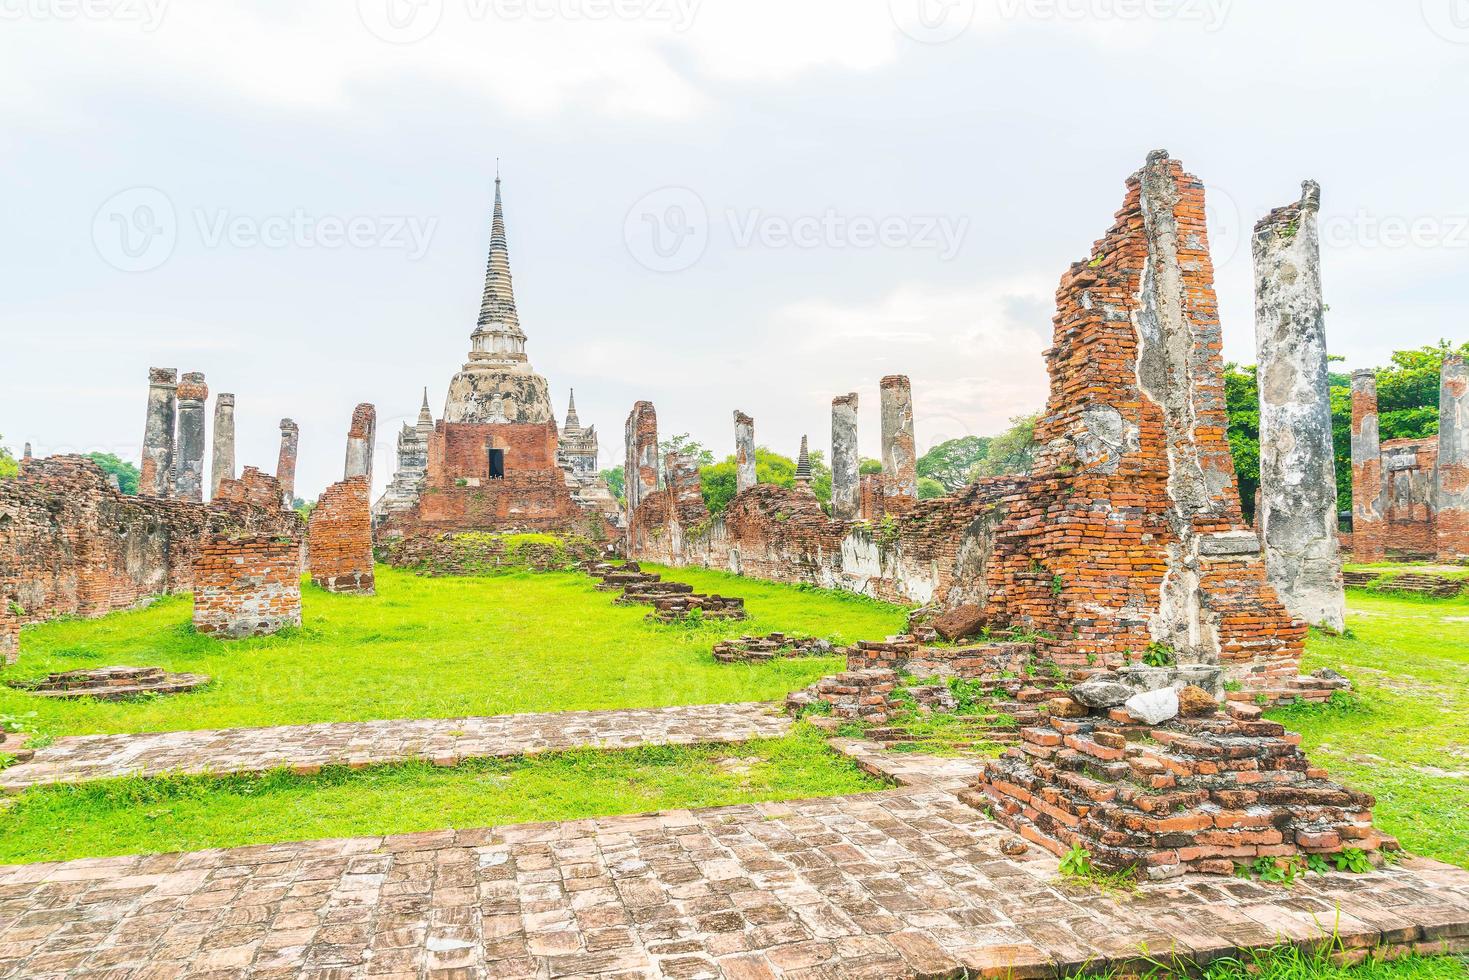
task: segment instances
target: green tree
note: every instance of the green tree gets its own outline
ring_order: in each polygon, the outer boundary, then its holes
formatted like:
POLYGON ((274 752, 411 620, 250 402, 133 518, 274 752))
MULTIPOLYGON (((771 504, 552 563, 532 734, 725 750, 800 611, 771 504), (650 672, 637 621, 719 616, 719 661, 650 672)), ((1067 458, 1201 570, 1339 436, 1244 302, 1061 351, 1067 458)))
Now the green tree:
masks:
POLYGON ((883 465, 880 460, 872 459, 861 459, 859 466, 859 475, 874 475, 883 473, 883 465))
POLYGON ((713 452, 691 437, 686 431, 659 442, 660 457, 666 457, 670 452, 692 457, 701 468, 715 464, 715 456, 713 452))
POLYGON ((943 483, 934 478, 926 476, 919 476, 917 483, 918 499, 923 500, 933 499, 946 496, 950 492, 943 483))
MULTIPOLYGON (((721 513, 737 493, 737 466, 735 457, 731 454, 724 461, 703 467, 700 472, 702 490, 705 502, 711 513, 721 513)), ((758 482, 793 488, 796 464, 794 460, 763 447, 756 447, 756 472, 758 482)), ((812 471, 812 491, 824 507, 829 507, 831 492, 831 471, 820 451, 812 451, 810 455, 812 471)))
POLYGON ((1228 416, 1228 438, 1236 471, 1238 487, 1245 518, 1252 521, 1256 491, 1259 485, 1259 401, 1255 366, 1241 366, 1231 363, 1225 366, 1226 411, 1228 416))
MULTIPOLYGON (((936 481, 948 492, 956 491, 973 481, 976 466, 988 456, 991 441, 990 437, 967 436, 949 440, 935 446, 917 461, 917 473, 920 478, 930 478, 936 481)), ((920 489, 920 499, 925 499, 920 489)))
MULTIPOLYGON (((12 478, 18 475, 18 464, 10 450, 0 443, 0 479, 12 478)), ((1 435, 0 439, 4 439, 1 435)))
POLYGON ((115 454, 96 452, 89 454, 89 458, 108 474, 116 476, 121 492, 127 495, 136 495, 138 491, 140 475, 139 469, 135 465, 120 459, 115 454))
POLYGON ((625 487, 625 474, 623 465, 609 469, 601 470, 599 475, 607 484, 614 497, 621 503, 626 504, 625 487))
POLYGON ((1038 413, 1011 418, 1010 428, 990 440, 985 458, 977 462, 974 469, 974 477, 1028 474, 1031 469, 1036 448, 1034 430, 1039 417, 1038 413))

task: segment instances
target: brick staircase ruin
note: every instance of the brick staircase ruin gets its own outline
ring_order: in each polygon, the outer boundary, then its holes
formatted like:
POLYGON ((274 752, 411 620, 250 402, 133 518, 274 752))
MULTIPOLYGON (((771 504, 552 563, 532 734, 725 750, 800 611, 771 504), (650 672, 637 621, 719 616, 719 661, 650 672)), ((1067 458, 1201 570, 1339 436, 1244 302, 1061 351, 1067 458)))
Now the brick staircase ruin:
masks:
POLYGON ((695 593, 692 587, 681 583, 663 581, 658 574, 643 572, 636 562, 617 565, 601 562, 588 562, 582 568, 600 581, 597 589, 605 591, 620 591, 616 604, 636 604, 652 606, 648 619, 669 622, 685 619, 697 610, 701 618, 716 620, 738 620, 746 618, 744 599, 695 593))
POLYGON ((1342 574, 1347 586, 1360 588, 1373 587, 1380 591, 1409 593, 1439 598, 1453 598, 1462 594, 1469 585, 1469 581, 1428 573, 1405 573, 1394 575, 1379 583, 1382 573, 1370 571, 1347 571, 1342 574))
POLYGON ((848 649, 835 647, 830 641, 809 637, 794 637, 777 631, 762 637, 747 636, 721 641, 713 646, 712 653, 716 661, 723 663, 764 663, 775 659, 848 655, 848 649))
POLYGON ((1061 856, 1075 845, 1087 851, 1096 866, 1107 871, 1139 870, 1150 878, 1167 878, 1187 872, 1234 874, 1237 864, 1357 849, 1367 853, 1397 849, 1397 842, 1372 828, 1372 797, 1330 781, 1325 770, 1312 766, 1299 749, 1300 737, 1260 717, 1259 707, 1231 703, 1227 714, 1218 714, 1212 697, 1193 687, 1178 696, 1193 709, 1152 726, 1121 706, 1089 707, 1070 697, 1072 718, 1055 711, 1042 723, 1023 729, 1021 743, 987 765, 977 784, 962 797, 1010 829, 1061 856))

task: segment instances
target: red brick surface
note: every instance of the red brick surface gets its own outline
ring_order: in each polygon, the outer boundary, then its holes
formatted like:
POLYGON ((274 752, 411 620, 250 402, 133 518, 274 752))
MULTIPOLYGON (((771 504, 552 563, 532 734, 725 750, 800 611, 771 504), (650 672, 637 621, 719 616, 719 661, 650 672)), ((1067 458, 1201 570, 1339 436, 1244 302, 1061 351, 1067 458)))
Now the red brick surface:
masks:
POLYGON ((313 583, 326 590, 341 593, 373 594, 374 588, 372 533, 370 507, 370 490, 366 477, 354 477, 329 486, 320 496, 310 516, 308 534, 309 569, 313 583))
POLYGON ((214 536, 204 543, 194 565, 194 628, 201 633, 222 638, 238 638, 270 634, 301 623, 299 542, 289 537, 262 535, 236 537, 214 536))

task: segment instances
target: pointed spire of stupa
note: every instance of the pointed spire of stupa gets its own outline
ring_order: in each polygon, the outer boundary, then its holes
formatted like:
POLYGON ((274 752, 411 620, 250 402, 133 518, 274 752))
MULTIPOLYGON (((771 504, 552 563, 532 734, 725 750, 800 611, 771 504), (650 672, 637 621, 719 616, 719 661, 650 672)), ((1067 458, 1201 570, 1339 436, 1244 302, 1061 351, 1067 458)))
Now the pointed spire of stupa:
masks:
POLYGON ((802 435, 800 449, 796 467, 794 479, 798 487, 802 489, 809 489, 812 478, 811 463, 808 448, 808 436, 802 435))
POLYGON ((472 340, 471 362, 523 363, 527 361, 524 349, 526 338, 519 323, 508 256, 508 248, 503 209, 501 182, 497 167, 490 247, 479 316, 472 340))
POLYGON ((574 433, 582 431, 575 405, 574 390, 573 388, 570 393, 569 406, 567 412, 564 429, 565 433, 574 433))

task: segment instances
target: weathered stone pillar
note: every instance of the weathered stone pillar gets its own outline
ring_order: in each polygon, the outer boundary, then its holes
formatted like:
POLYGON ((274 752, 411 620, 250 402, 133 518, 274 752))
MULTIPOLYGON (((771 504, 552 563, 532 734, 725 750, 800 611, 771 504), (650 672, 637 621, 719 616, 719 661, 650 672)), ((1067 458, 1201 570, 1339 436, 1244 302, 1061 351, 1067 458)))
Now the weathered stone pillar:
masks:
POLYGON ((141 496, 158 497, 170 497, 173 478, 174 439, 177 410, 176 390, 178 373, 176 369, 150 368, 147 415, 142 453, 139 492, 141 496))
POLYGON ((651 402, 637 401, 626 422, 625 433, 627 452, 624 481, 630 527, 638 505, 658 488, 659 456, 656 412, 651 402))
POLYGON ((190 372, 184 374, 177 388, 178 406, 178 433, 175 484, 175 495, 182 500, 202 503, 205 476, 204 461, 206 434, 205 403, 208 397, 208 390, 203 373, 190 372))
POLYGON ((1434 500, 1437 552, 1439 560, 1456 561, 1469 558, 1469 369, 1461 356, 1449 356, 1442 365, 1437 465, 1434 481, 1434 500))
POLYGON ((1353 558, 1358 562, 1380 561, 1385 556, 1385 495, 1381 453, 1375 373, 1371 370, 1358 370, 1353 373, 1351 388, 1351 442, 1353 509, 1353 558))
POLYGON ((797 490, 807 493, 811 492, 812 473, 807 436, 803 435, 801 441, 794 477, 795 486, 797 490))
POLYGON ((858 445, 858 395, 854 392, 833 398, 831 428, 832 480, 831 517, 840 520, 855 520, 859 517, 860 495, 860 455, 858 445))
POLYGON ((910 380, 905 376, 886 376, 881 381, 881 427, 884 507, 890 513, 899 513, 911 507, 917 497, 916 450, 910 380))
POLYGON ((299 440, 299 428, 293 420, 287 418, 280 421, 281 440, 276 475, 282 489, 283 507, 292 508, 295 497, 295 477, 299 440))
POLYGON ((1255 519, 1264 543, 1267 576, 1288 611, 1298 620, 1339 633, 1345 629, 1345 596, 1338 551, 1334 457, 1318 229, 1320 187, 1308 180, 1297 203, 1273 210, 1254 227, 1253 252, 1256 282, 1256 329, 1260 420, 1260 508, 1255 519))
POLYGON ((737 481, 737 492, 742 492, 758 484, 755 438, 754 433, 754 419, 740 411, 734 411, 736 451, 737 481))
POLYGON ((218 495, 220 483, 224 480, 235 478, 235 394, 222 393, 216 396, 213 430, 210 500, 218 495))
POLYGON ((371 487, 373 455, 375 443, 376 415, 373 404, 364 403, 358 405, 354 410, 348 435, 344 479, 351 479, 358 476, 366 477, 369 487, 371 487))

